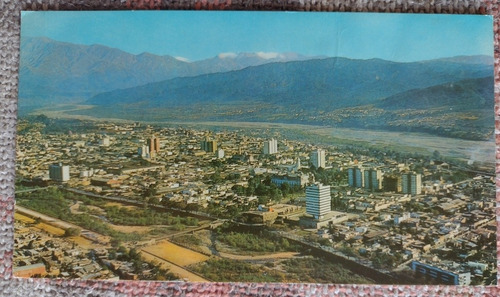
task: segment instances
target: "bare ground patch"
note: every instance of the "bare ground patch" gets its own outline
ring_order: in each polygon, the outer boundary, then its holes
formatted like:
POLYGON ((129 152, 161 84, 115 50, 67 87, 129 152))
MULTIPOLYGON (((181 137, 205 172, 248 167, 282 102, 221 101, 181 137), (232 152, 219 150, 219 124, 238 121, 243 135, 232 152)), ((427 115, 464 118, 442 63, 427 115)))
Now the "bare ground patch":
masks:
POLYGON ((145 234, 149 233, 152 229, 154 227, 150 226, 135 226, 117 225, 109 223, 108 222, 109 228, 110 226, 113 230, 118 231, 124 233, 136 233, 145 234))
POLYGON ((167 261, 177 265, 183 267, 193 264, 198 263, 205 261, 209 259, 209 257, 202 254, 180 246, 167 241, 163 241, 156 244, 142 248, 142 250, 167 261))

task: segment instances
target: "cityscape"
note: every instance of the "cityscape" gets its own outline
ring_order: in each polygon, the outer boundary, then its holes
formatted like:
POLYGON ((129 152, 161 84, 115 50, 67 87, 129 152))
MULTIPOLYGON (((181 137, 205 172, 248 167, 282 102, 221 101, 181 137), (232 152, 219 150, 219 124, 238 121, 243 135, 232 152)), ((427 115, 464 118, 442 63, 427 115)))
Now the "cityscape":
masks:
MULTIPOLYGON (((234 261, 232 270, 244 265, 250 272, 236 276, 258 281, 304 281, 301 276, 291 272, 290 261, 313 262, 325 257, 353 271, 363 268, 360 280, 354 271, 344 281, 371 283, 377 280, 418 283, 418 272, 425 276, 425 282, 466 285, 492 283, 496 278, 494 176, 489 173, 476 173, 445 161, 437 152, 430 156, 409 157, 365 149, 354 152, 336 147, 318 146, 281 137, 269 138, 256 137, 243 130, 212 131, 187 128, 165 128, 137 123, 86 123, 85 133, 40 133, 46 119, 39 115, 34 122, 20 121, 19 126, 27 132, 18 135, 18 178, 20 186, 17 196, 16 230, 16 275, 116 279, 161 279, 167 275, 173 279, 216 281, 242 280, 212 270, 226 261, 234 261), (133 249, 142 259, 141 266, 124 255, 133 249), (179 249, 180 255, 170 254, 169 248, 179 249), (183 263, 191 253, 193 263, 183 263)), ((332 279, 305 280, 329 282, 336 279, 332 279)))
MULTIPOLYGON (((358 284, 493 285, 497 283, 494 131, 493 118, 493 58, 483 48, 462 52, 440 52, 437 57, 408 57, 402 61, 365 57, 333 56, 329 53, 285 54, 257 51, 238 52, 223 41, 216 58, 173 56, 157 53, 132 54, 110 46, 78 44, 59 36, 37 36, 35 24, 48 17, 55 22, 68 16, 77 23, 82 14, 39 12, 23 14, 17 142, 14 276, 23 277, 106 280, 141 280, 207 282, 273 282, 358 284)), ((312 14, 275 14, 286 22, 308 17, 312 14)), ((484 20, 470 18, 471 31, 484 20)), ((323 15, 349 19, 351 14, 323 15)), ((202 43, 218 41, 215 33, 202 43)), ((211 20, 217 22, 223 14, 213 14, 211 20)), ((280 37, 280 44, 288 42, 286 37, 280 37)), ((444 18, 447 24, 458 19, 444 18)))

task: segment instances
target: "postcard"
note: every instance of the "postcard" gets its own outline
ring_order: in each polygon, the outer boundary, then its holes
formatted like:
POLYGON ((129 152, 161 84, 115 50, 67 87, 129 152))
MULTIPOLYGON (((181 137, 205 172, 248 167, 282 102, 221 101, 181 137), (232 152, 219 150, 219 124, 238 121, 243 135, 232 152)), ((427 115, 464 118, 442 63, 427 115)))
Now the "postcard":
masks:
POLYGON ((497 278, 495 201, 493 21, 492 16, 341 13, 148 11, 54 12, 22 12, 17 151, 14 275, 18 277, 112 280, 143 280, 205 282, 271 282, 347 284, 493 285, 497 278))

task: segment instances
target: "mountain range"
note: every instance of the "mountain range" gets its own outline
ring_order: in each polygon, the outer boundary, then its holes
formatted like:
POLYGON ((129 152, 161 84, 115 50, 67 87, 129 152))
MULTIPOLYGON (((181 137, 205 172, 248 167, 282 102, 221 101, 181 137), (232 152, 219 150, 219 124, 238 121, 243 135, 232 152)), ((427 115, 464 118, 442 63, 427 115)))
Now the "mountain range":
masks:
POLYGON ((242 53, 234 54, 230 53, 222 54, 209 59, 193 62, 187 62, 182 59, 166 55, 162 56, 145 53, 134 55, 117 49, 99 45, 80 45, 56 41, 43 37, 23 37, 21 41, 21 55, 19 88, 20 92, 21 104, 27 106, 33 105, 37 106, 65 102, 79 102, 102 92, 131 87, 178 77, 185 77, 218 72, 223 72, 242 69, 249 66, 261 65, 266 63, 313 59, 322 57, 308 57, 292 53, 277 54, 269 53, 242 53))
POLYGON ((464 56, 405 63, 376 59, 360 60, 337 57, 306 57, 296 54, 254 53, 233 54, 229 53, 202 61, 188 62, 173 57, 148 54, 133 55, 119 50, 98 45, 88 46, 63 43, 44 38, 24 38, 21 45, 20 90, 20 106, 46 105, 72 101, 91 105, 95 108, 74 112, 96 116, 158 121, 192 121, 201 120, 224 121, 257 121, 327 125, 333 126, 406 131, 415 131, 471 139, 489 139, 493 132, 493 58, 486 56, 464 56))

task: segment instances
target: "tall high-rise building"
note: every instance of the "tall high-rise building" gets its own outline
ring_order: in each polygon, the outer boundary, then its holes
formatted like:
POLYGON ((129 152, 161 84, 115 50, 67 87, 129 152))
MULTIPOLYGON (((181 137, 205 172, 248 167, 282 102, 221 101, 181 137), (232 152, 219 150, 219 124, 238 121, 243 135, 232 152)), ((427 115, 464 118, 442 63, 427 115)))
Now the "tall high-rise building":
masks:
POLYGON ((160 142, 158 137, 154 136, 151 137, 151 138, 147 140, 147 144, 149 147, 149 153, 152 155, 154 155, 154 153, 158 153, 160 150, 160 142))
POLYGON ((314 216, 314 218, 319 219, 331 211, 331 199, 330 186, 317 183, 310 186, 306 187, 306 212, 309 214, 314 216))
POLYGON ((209 139, 207 136, 204 140, 200 142, 200 149, 206 152, 213 153, 217 152, 217 141, 213 140, 209 140, 209 139))
POLYGON ((318 150, 312 151, 310 157, 311 165, 315 167, 316 169, 322 167, 320 168, 325 168, 326 166, 326 157, 325 150, 320 149, 316 149, 318 150))
POLYGON ((417 195, 421 194, 422 183, 421 182, 421 174, 411 173, 406 173, 401 175, 402 188, 402 193, 405 194, 417 195))
POLYGON ((59 164, 54 164, 49 166, 49 178, 52 180, 60 182, 65 182, 69 180, 70 178, 70 167, 66 165, 63 166, 60 162, 59 164))
POLYGON ((364 170, 364 188, 368 190, 372 190, 373 191, 382 189, 382 181, 381 183, 382 174, 381 170, 371 168, 371 169, 364 170))
POLYGON ((361 168, 357 167, 350 167, 352 168, 348 168, 348 183, 350 187, 354 187, 361 188, 364 186, 364 178, 363 171, 361 168))
POLYGON ((277 140, 273 139, 264 142, 263 153, 266 155, 275 154, 278 152, 277 145, 277 140))

